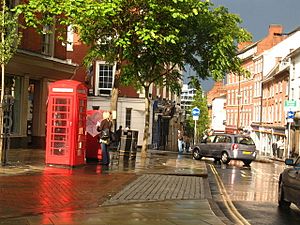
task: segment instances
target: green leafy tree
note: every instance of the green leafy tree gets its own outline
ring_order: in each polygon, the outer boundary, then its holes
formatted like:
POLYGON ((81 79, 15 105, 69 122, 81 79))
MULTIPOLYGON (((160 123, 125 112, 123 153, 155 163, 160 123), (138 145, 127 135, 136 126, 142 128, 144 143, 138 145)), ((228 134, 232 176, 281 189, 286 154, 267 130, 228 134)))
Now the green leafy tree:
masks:
MULTIPOLYGON (((5 65, 8 63, 15 53, 20 42, 21 35, 18 31, 18 18, 16 14, 10 9, 6 6, 6 0, 1 0, 1 5, 0 10, 1 8, 0 19, 0 32, 1 36, 0 51, 1 76, 1 97, 0 101, 1 105, 0 110, 0 130, 2 134, 3 128, 3 104, 5 84, 5 65)), ((4 139, 0 138, 0 153, 1 163, 5 165, 5 157, 6 153, 3 150, 3 140, 4 139)))
POLYGON ((190 133, 191 135, 191 131, 194 131, 195 123, 192 116, 191 117, 191 112, 192 108, 197 107, 200 109, 200 114, 199 118, 196 122, 196 129, 197 127, 196 134, 198 136, 194 137, 196 141, 200 139, 203 135, 205 130, 209 129, 210 120, 208 112, 207 99, 206 94, 205 96, 198 81, 199 80, 193 79, 192 78, 191 85, 195 87, 196 91, 193 103, 189 110, 186 112, 188 116, 187 119, 186 123, 187 129, 190 133))
POLYGON ((217 80, 223 78, 226 73, 231 72, 241 73, 245 72, 240 65, 240 61, 236 56, 236 43, 250 39, 249 33, 238 26, 241 21, 238 16, 230 13, 223 7, 215 7, 210 1, 188 0, 104 0, 100 1, 90 0, 29 0, 27 4, 19 8, 24 14, 27 24, 40 29, 42 24, 57 23, 64 25, 72 24, 75 31, 79 33, 82 41, 91 47, 86 59, 87 62, 100 58, 110 63, 117 62, 117 68, 111 104, 111 110, 117 110, 118 90, 120 83, 133 85, 139 89, 143 89, 145 93, 146 112, 144 137, 142 150, 143 156, 147 151, 149 132, 149 112, 150 107, 149 88, 151 84, 168 87, 172 92, 178 92, 180 88, 181 71, 187 62, 197 72, 197 76, 203 78, 210 76, 217 80))

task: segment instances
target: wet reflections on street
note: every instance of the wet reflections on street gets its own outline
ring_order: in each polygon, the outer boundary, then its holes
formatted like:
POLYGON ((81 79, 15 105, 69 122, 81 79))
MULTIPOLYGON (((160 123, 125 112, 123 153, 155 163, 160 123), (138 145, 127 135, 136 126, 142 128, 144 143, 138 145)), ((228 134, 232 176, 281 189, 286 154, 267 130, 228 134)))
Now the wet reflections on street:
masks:
MULTIPOLYGON (((38 194, 38 200, 40 209, 39 210, 46 213, 44 216, 43 217, 43 213, 41 217, 42 224, 46 224, 49 219, 48 213, 60 211, 62 206, 65 211, 72 211, 76 209, 74 201, 73 190, 77 188, 73 180, 65 177, 73 175, 76 169, 70 168, 63 168, 48 166, 46 166, 41 178, 38 184, 40 186, 36 189, 39 193, 38 194), (55 174, 60 176, 50 176, 55 174), (62 188, 58 188, 58 184, 60 187, 62 188), (56 191, 52 189, 58 189, 56 191)), ((72 216, 67 213, 63 213, 63 223, 70 224, 74 223, 72 216)))
POLYGON ((272 163, 267 163, 253 162, 250 167, 244 166, 242 162, 234 161, 227 165, 215 165, 222 180, 226 189, 226 190, 232 201, 248 201, 271 202, 277 202, 277 197, 278 181, 279 175, 285 167, 283 163, 276 162, 272 163))

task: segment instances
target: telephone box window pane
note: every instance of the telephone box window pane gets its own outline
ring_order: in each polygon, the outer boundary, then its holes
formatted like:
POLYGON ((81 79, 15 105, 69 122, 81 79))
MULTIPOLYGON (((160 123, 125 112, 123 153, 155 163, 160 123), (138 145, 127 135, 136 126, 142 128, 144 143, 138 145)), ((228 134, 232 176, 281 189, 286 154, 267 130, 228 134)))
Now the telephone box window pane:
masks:
POLYGON ((53 145, 53 155, 65 155, 66 150, 65 149, 65 142, 54 142, 53 145))
POLYGON ((67 129, 65 128, 60 128, 62 127, 59 128, 55 127, 52 129, 54 129, 53 133, 65 134, 67 129))
POLYGON ((68 107, 66 106, 55 106, 55 109, 53 110, 58 111, 68 111, 68 107))
POLYGON ((61 98, 56 98, 58 99, 54 99, 54 104, 59 105, 67 105, 68 104, 70 100, 69 99, 61 98))
POLYGON ((66 139, 66 135, 54 135, 54 140, 63 141, 67 140, 66 139))
POLYGON ((63 119, 68 119, 68 115, 70 114, 64 113, 53 113, 52 116, 53 114, 52 118, 57 120, 58 121, 65 120, 63 119))
POLYGON ((67 121, 65 120, 53 120, 52 122, 52 126, 67 126, 67 121))

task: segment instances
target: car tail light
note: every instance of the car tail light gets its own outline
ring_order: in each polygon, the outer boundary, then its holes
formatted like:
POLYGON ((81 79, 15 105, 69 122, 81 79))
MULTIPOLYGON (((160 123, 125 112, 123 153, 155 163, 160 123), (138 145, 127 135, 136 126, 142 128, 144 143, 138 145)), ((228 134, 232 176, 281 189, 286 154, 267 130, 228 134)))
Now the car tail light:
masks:
POLYGON ((238 144, 232 144, 231 149, 232 150, 238 150, 238 146, 239 148, 238 144))

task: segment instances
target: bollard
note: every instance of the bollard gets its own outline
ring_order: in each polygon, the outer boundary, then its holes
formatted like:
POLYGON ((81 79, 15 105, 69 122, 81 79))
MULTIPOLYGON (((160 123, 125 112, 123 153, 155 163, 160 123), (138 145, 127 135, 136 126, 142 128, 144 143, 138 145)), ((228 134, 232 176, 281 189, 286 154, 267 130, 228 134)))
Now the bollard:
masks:
POLYGON ((130 151, 132 139, 132 133, 133 132, 129 131, 128 130, 126 135, 122 135, 121 138, 120 148, 119 153, 119 157, 129 158, 130 154, 130 151))
POLYGON ((130 151, 130 159, 136 160, 134 159, 136 159, 137 147, 138 135, 138 131, 131 131, 132 133, 132 137, 130 151))

